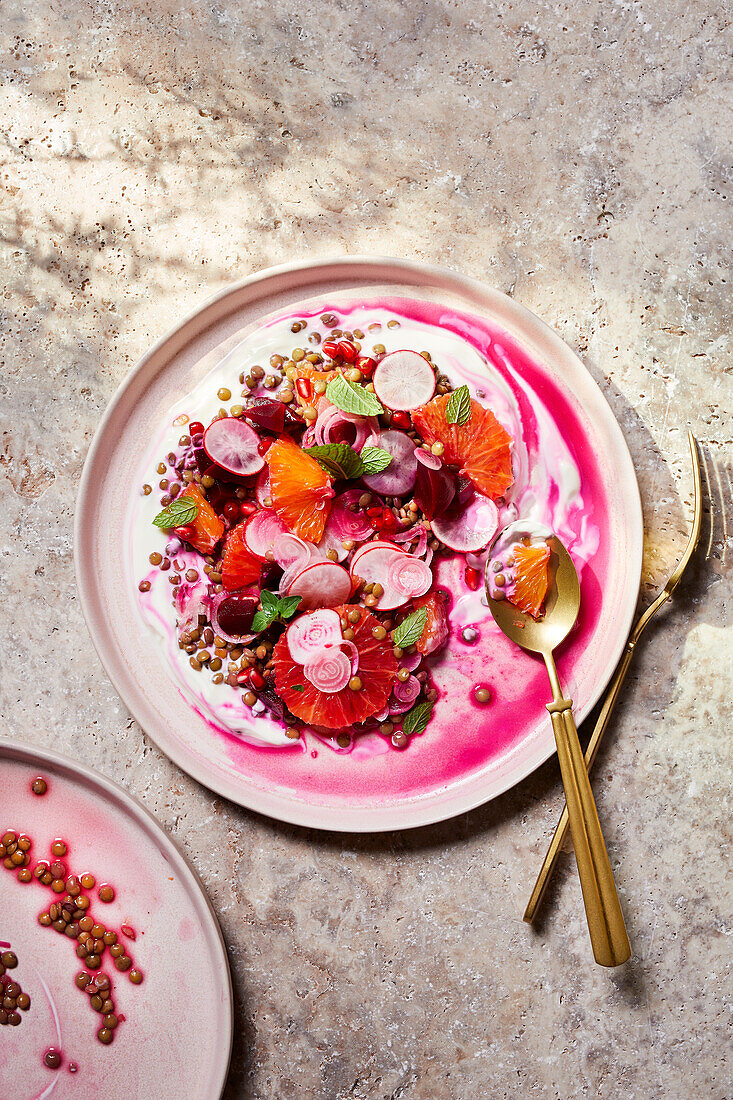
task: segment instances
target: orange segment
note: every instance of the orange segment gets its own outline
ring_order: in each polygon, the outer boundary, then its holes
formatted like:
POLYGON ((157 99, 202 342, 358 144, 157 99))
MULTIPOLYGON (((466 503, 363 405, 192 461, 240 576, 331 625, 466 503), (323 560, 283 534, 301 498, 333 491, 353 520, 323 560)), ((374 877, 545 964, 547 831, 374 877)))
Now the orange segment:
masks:
POLYGON ((514 583, 512 592, 507 594, 507 599, 520 610, 538 620, 541 615, 549 584, 549 572, 548 565, 551 551, 549 545, 543 543, 534 545, 517 544, 513 550, 514 583))
POLYGON ((199 486, 195 483, 191 483, 180 494, 178 499, 188 497, 196 501, 199 507, 199 511, 194 521, 189 525, 192 529, 192 534, 186 541, 202 554, 211 554, 224 533, 225 525, 223 521, 214 510, 199 486))
POLYGON ((308 366, 299 365, 296 370, 295 385, 295 394, 299 405, 303 406, 314 405, 320 395, 315 395, 314 384, 319 381, 327 382, 334 377, 333 371, 324 371, 308 366))
POLYGON ((306 454, 288 437, 284 436, 277 440, 268 450, 265 457, 270 471, 270 493, 273 509, 293 533, 306 540, 316 543, 320 542, 331 505, 331 499, 334 494, 329 476, 316 461, 306 454))
POLYGON ((443 460, 448 464, 457 465, 463 475, 469 478, 480 492, 493 499, 502 496, 513 482, 511 455, 512 439, 491 411, 472 399, 469 420, 463 425, 447 424, 444 413, 451 395, 447 394, 435 398, 412 413, 412 422, 424 441, 431 443, 440 442, 444 447, 443 460))
POLYGON ((262 562, 250 552, 244 539, 244 530, 246 526, 246 520, 231 530, 226 540, 221 569, 223 583, 226 590, 234 591, 259 581, 262 566, 262 562))

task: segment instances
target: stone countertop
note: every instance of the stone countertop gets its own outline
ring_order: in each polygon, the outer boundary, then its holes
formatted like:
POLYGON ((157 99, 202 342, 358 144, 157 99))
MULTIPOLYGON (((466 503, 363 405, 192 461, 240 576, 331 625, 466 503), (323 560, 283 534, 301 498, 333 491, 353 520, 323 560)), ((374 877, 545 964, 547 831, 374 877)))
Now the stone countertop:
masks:
POLYGON ((436 0, 339 2, 87 2, 5 1, 0 14, 2 297, 0 588, 4 636, 0 700, 4 734, 64 751, 120 781, 158 817, 199 869, 219 916, 232 961, 238 1026, 227 1097, 397 1099, 730 1097, 731 932, 730 855, 731 613, 731 371, 730 297, 733 184, 731 26, 724 5, 692 2, 567 5, 436 0), (320 834, 262 819, 214 796, 169 764, 127 714, 94 654, 76 598, 72 556, 73 502, 88 444, 114 389, 153 340, 219 288, 259 268, 295 258, 336 253, 385 253, 420 258, 467 272, 509 293, 553 325, 583 358, 619 418, 638 470, 648 534, 642 600, 666 578, 685 543, 692 494, 685 428, 701 439, 710 497, 697 567, 641 648, 595 774, 595 790, 632 938, 634 959, 614 973, 592 965, 573 856, 566 855, 541 924, 533 933, 520 917, 563 798, 554 760, 512 792, 456 820, 412 832, 365 837, 320 834))

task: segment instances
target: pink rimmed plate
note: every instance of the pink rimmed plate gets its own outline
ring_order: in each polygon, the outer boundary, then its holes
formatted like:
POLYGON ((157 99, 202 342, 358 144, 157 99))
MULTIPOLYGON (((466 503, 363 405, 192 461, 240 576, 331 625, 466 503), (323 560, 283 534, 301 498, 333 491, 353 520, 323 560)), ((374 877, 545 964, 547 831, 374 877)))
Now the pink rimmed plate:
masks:
POLYGON ((232 990, 225 948, 217 920, 197 875, 149 812, 116 785, 99 774, 56 753, 0 739, 0 834, 9 829, 30 836, 31 871, 38 860, 50 860, 50 845, 60 837, 69 848, 62 860, 69 875, 93 874, 97 883, 88 893, 92 917, 118 933, 118 939, 143 975, 142 984, 133 984, 105 953, 96 972, 110 976, 115 1010, 120 1020, 111 1045, 102 1045, 95 1036, 103 1022, 74 980, 85 964, 76 954, 77 941, 39 923, 38 916, 61 898, 34 878, 28 883, 18 882, 14 871, 0 865, 0 942, 16 954, 19 964, 6 975, 19 982, 32 1001, 19 1026, 3 1026, 0 1044, 0 1096, 12 1098, 179 1095, 183 1080, 189 1096, 219 1097, 224 1088, 229 1064, 233 1030, 232 990), (63 1061, 57 1069, 44 1065, 44 1055, 51 1047, 61 1052, 63 1061), (116 891, 111 904, 99 901, 96 891, 107 881, 116 891), (38 776, 47 783, 47 792, 39 797, 30 787, 38 776), (191 1036, 206 1033, 207 1042, 191 1043, 191 1036))
POLYGON ((458 318, 466 331, 487 332, 513 351, 514 361, 562 419, 603 535, 601 549, 583 575, 584 610, 579 627, 560 659, 560 671, 573 694, 579 720, 589 711, 608 681, 628 635, 637 599, 642 557, 642 515, 633 464, 620 429, 603 396, 581 361, 548 326, 513 300, 466 277, 414 262, 356 257, 288 265, 262 272, 219 294, 158 342, 124 382, 105 414, 87 458, 77 505, 75 551, 79 590, 90 634, 109 675, 134 717, 172 759, 198 780, 236 802, 277 818, 303 825, 352 831, 372 831, 417 826, 446 818, 489 800, 521 780, 550 756, 555 748, 544 704, 543 670, 527 655, 508 651, 497 641, 493 704, 477 717, 455 699, 438 700, 444 716, 403 752, 336 753, 326 746, 297 743, 281 749, 254 744, 215 729, 185 699, 153 636, 141 627, 135 586, 119 567, 131 500, 140 490, 136 471, 169 410, 265 318, 300 307, 310 314, 353 301, 411 300, 427 319, 458 318))

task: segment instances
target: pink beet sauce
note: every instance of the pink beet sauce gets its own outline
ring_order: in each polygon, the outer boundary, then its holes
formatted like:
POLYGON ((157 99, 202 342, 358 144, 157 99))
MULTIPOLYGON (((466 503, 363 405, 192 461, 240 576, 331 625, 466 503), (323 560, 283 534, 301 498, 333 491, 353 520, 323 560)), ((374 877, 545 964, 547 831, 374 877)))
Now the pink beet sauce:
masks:
MULTIPOLYGON (((224 739, 230 764, 267 785, 302 793, 310 801, 378 802, 418 795, 452 784, 506 756, 547 718, 544 706, 548 699, 547 676, 541 663, 516 648, 500 634, 480 601, 481 591, 472 591, 465 583, 466 558, 439 559, 436 582, 451 594, 451 636, 447 647, 427 663, 439 695, 429 727, 400 752, 377 733, 361 734, 347 750, 310 732, 301 741, 276 746, 249 741, 216 725, 185 693, 192 706, 215 733, 224 739), (491 700, 479 704, 472 695, 477 686, 489 688, 491 700)), ((482 370, 471 371, 462 362, 437 363, 458 374, 504 423, 518 413, 516 506, 501 509, 501 525, 523 515, 522 486, 528 471, 540 464, 546 479, 542 521, 554 529, 570 549, 581 577, 582 603, 577 626, 559 654, 559 672, 579 704, 593 687, 585 681, 584 657, 597 632, 603 604, 603 588, 609 572, 609 509, 607 484, 612 476, 599 465, 582 409, 559 389, 547 368, 534 360, 513 338, 484 319, 423 301, 395 297, 347 303, 318 302, 315 308, 282 314, 265 322, 269 326, 294 318, 315 317, 333 308, 346 328, 353 313, 367 308, 458 335, 481 354, 499 374, 505 393, 488 383, 482 370), (562 513, 556 508, 561 495, 559 468, 568 453, 581 478, 576 501, 562 513), (537 449, 548 424, 562 425, 563 453, 537 449)), ((169 652, 174 658, 175 638, 171 638, 169 652)))

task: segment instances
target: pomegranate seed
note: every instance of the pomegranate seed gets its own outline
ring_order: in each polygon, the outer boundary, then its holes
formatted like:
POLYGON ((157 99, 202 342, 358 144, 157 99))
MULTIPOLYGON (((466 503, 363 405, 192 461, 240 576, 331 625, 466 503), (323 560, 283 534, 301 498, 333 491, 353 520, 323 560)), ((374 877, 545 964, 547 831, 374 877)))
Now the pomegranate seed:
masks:
POLYGON ((228 501, 224 507, 224 515, 229 521, 233 522, 240 516, 240 504, 236 501, 228 501))
POLYGON ((408 413, 404 411, 394 411, 391 418, 392 425, 408 431, 411 426, 411 421, 408 413))
POLYGON ((256 688, 261 688, 264 684, 264 679, 255 667, 249 670, 250 674, 250 683, 256 688))
POLYGON ((189 425, 189 433, 191 436, 205 433, 204 432, 204 425, 200 422, 191 422, 189 425))
POLYGON ((348 362, 353 363, 357 356, 357 348, 349 341, 345 340, 343 341, 339 341, 337 345, 338 352, 343 359, 348 362))
POLYGON ((296 382, 296 389, 300 397, 308 404, 310 404, 312 396, 312 389, 310 381, 305 378, 298 378, 296 382))
POLYGON ((181 540, 188 541, 194 535, 194 528, 190 525, 186 525, 175 528, 175 533, 181 540))
POLYGON ((356 361, 356 366, 365 376, 370 377, 375 369, 377 364, 376 359, 366 356, 359 356, 356 361))
POLYGON ((252 669, 245 669, 237 673, 237 683, 241 686, 249 684, 252 669))
POLYGON ((243 516, 249 516, 254 514, 258 509, 257 505, 253 502, 249 501, 245 501, 240 504, 240 511, 243 516))
POLYGON ((481 575, 480 571, 471 567, 467 566, 465 570, 465 580, 467 585, 471 590, 476 591, 480 587, 481 579, 481 575))
POLYGON ((272 438, 262 438, 258 444, 258 452, 261 456, 265 455, 274 441, 272 438))
POLYGON ((321 351, 330 358, 335 358, 339 353, 339 344, 335 341, 329 341, 331 340, 322 342, 321 351))

